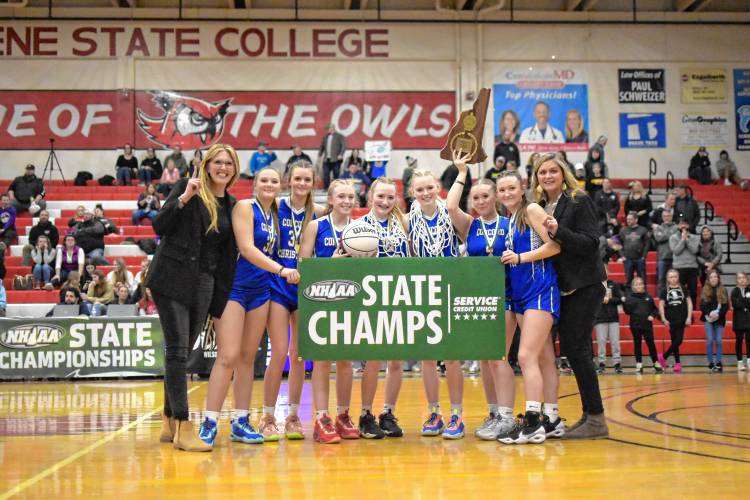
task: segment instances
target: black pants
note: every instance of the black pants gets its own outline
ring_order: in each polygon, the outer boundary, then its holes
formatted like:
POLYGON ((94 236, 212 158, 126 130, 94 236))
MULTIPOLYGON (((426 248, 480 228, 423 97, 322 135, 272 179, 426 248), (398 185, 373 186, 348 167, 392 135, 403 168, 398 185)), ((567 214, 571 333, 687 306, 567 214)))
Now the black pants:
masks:
POLYGON ((745 342, 746 353, 750 359, 750 330, 734 330, 736 337, 735 349, 737 360, 740 361, 742 360, 742 349, 743 337, 745 342))
POLYGON ((670 334, 671 344, 669 348, 664 352, 663 356, 666 360, 670 354, 674 355, 676 364, 680 362, 679 348, 683 340, 684 335, 685 325, 681 324, 677 325, 670 323, 669 330, 670 334))
POLYGON ((694 309, 697 305, 697 292, 698 270, 697 268, 680 268, 682 269, 677 269, 679 276, 680 283, 687 287, 689 296, 693 302, 694 309))
POLYGON ((657 350, 655 344, 652 324, 647 327, 636 327, 632 326, 630 327, 633 338, 634 346, 634 352, 637 364, 642 362, 642 341, 643 339, 646 343, 652 363, 657 361, 657 350))
POLYGON ((205 322, 213 294, 214 280, 213 275, 201 274, 196 285, 196 299, 192 306, 185 305, 169 297, 153 292, 153 297, 157 307, 165 341, 164 414, 182 421, 188 420, 189 414, 187 396, 187 362, 189 354, 205 322))
POLYGON ((582 403, 583 412, 593 415, 603 414, 603 407, 596 370, 593 362, 592 333, 596 315, 601 305, 605 290, 599 282, 579 289, 572 294, 561 297, 561 312, 558 324, 561 354, 567 357, 576 379, 582 403))
POLYGON ((327 190, 332 180, 339 179, 341 162, 337 160, 324 160, 322 164, 322 171, 324 186, 327 190))

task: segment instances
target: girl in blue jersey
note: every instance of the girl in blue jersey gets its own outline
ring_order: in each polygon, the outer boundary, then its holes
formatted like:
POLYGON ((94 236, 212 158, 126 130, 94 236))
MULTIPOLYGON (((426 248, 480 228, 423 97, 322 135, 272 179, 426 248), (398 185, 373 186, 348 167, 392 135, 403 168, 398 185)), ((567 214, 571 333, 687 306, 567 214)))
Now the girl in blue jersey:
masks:
POLYGON ((547 435, 559 437, 564 428, 558 416, 553 423, 547 417, 547 411, 557 407, 557 397, 558 381, 550 332, 554 322, 559 316, 560 298, 556 275, 550 257, 560 252, 558 244, 550 239, 544 225, 547 215, 543 208, 535 203, 529 203, 522 187, 522 180, 518 172, 505 172, 497 179, 499 199, 511 215, 506 241, 506 248, 501 257, 502 262, 508 266, 511 294, 511 309, 515 314, 521 329, 520 344, 518 358, 522 369, 526 401, 525 416, 512 429, 498 436, 498 441, 508 444, 542 443, 547 435), (542 418, 542 401, 545 401, 545 414, 542 418))
MULTIPOLYGON (((204 442, 212 446, 219 428, 216 423, 234 372, 234 417, 232 421, 231 440, 247 443, 262 443, 265 437, 254 430, 248 419, 254 373, 253 368, 255 354, 266 326, 269 308, 271 278, 275 273, 291 283, 299 282, 299 274, 296 269, 288 268, 274 261, 279 233, 276 198, 280 190, 280 175, 272 168, 264 168, 255 175, 255 199, 239 201, 232 213, 232 222, 240 256, 237 263, 233 287, 226 307, 220 319, 215 322, 216 331, 217 355, 209 380, 205 416, 199 435, 204 442)), ((269 436, 268 440, 274 440, 274 436, 269 436)))
MULTIPOLYGON (((459 242, 445 204, 439 198, 439 184, 431 170, 419 169, 412 172, 411 193, 414 199, 409 214, 409 235, 412 252, 415 257, 454 257, 458 255, 459 242)), ((465 430, 462 418, 463 376, 459 361, 446 361, 447 381, 451 404, 451 418, 446 426, 443 420, 439 400, 439 379, 436 360, 423 361, 423 379, 428 405, 429 418, 424 422, 421 433, 424 436, 442 435, 445 439, 460 439, 464 437, 465 430)))
MULTIPOLYGON (((506 249, 505 243, 510 219, 498 214, 496 186, 492 180, 482 179, 471 187, 470 196, 472 207, 479 216, 475 218, 460 209, 459 204, 468 169, 467 161, 471 156, 453 158, 458 171, 458 175, 448 194, 447 201, 448 212, 456 232, 465 245, 467 256, 501 256, 506 249)), ((511 429, 514 425, 513 410, 515 391, 514 373, 507 360, 481 360, 480 366, 485 396, 488 404, 489 414, 482 425, 474 432, 479 439, 494 440, 498 435, 511 429)), ((516 326, 514 314, 505 314, 506 328, 506 353, 510 348, 516 326)), ((506 297, 510 294, 506 269, 506 297)))
MULTIPOLYGON (((408 224, 399 204, 396 185, 392 180, 381 177, 373 182, 368 193, 368 203, 371 211, 362 218, 379 231, 378 257, 408 257, 408 224)), ((381 361, 370 361, 366 364, 361 382, 362 406, 362 413, 359 420, 359 431, 362 438, 377 439, 385 437, 400 437, 404 435, 394 415, 396 402, 400 391, 403 374, 403 361, 388 361, 385 388, 384 406, 377 423, 371 411, 377 387, 381 361)))
MULTIPOLYGON (((315 361, 312 376, 313 398, 316 412, 313 435, 314 441, 325 444, 339 443, 340 439, 359 439, 359 431, 353 424, 349 415, 353 377, 351 361, 336 361, 337 418, 334 424, 328 414, 330 361, 315 361)), ((310 222, 304 231, 298 258, 335 258, 350 257, 344 251, 341 245, 341 237, 343 230, 350 220, 352 210, 356 205, 356 197, 353 185, 347 181, 336 179, 329 184, 328 195, 329 214, 310 222)))
MULTIPOLYGON (((268 323, 268 332, 272 347, 271 358, 264 377, 264 397, 263 422, 275 423, 274 415, 285 361, 288 351, 289 355, 288 391, 289 411, 285 424, 285 435, 287 439, 304 439, 303 430, 298 411, 305 376, 304 361, 298 357, 298 335, 297 286, 278 276, 273 276, 271 282, 270 307, 268 323), (291 339, 287 338, 291 325, 291 339)), ((278 218, 279 222, 279 246, 276 261, 287 268, 297 269, 297 258, 303 233, 310 221, 316 218, 316 214, 323 214, 323 208, 314 204, 312 192, 315 180, 314 167, 309 161, 303 160, 293 163, 288 173, 290 196, 279 200, 278 218)))

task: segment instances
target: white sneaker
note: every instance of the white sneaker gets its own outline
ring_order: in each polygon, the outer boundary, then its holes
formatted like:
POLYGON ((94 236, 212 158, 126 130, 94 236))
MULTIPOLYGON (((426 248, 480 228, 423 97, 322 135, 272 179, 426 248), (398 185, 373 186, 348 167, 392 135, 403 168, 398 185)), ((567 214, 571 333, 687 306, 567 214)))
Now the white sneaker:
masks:
POLYGON ((732 184, 730 180, 725 178, 724 181, 724 185, 727 186, 731 186, 732 184))
POLYGON ((738 361, 737 366, 738 371, 745 371, 746 369, 745 363, 741 362, 743 361, 738 361))
POLYGON ((472 374, 480 372, 479 371, 479 365, 478 361, 472 361, 472 362, 469 367, 469 373, 473 373, 472 374))

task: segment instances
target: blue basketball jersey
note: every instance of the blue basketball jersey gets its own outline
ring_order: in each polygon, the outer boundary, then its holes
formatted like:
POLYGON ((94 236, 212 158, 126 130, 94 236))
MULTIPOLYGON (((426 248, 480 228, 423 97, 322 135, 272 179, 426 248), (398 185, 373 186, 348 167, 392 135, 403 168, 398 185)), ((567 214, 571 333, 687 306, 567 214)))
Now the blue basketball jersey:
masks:
POLYGON ((387 220, 379 220, 371 211, 362 218, 377 230, 379 235, 378 250, 378 257, 408 257, 408 238, 400 222, 392 214, 387 220))
POLYGON ((416 202, 409 214, 409 237, 415 257, 449 257, 458 255, 459 242, 454 230, 446 207, 439 203, 437 213, 431 218, 424 217, 416 202))
MULTIPOLYGON (((523 302, 538 296, 546 297, 549 293, 559 297, 556 274, 550 258, 519 264, 512 264, 507 267, 507 271, 510 278, 511 297, 514 302, 523 302)), ((514 219, 511 219, 506 238, 506 248, 519 254, 540 248, 544 243, 541 237, 527 224, 523 232, 520 232, 514 219)))
POLYGON ((343 232, 343 228, 337 229, 332 226, 330 216, 326 216, 317 219, 317 232, 314 249, 314 255, 317 257, 331 257, 338 247, 343 232))
MULTIPOLYGON (((306 214, 305 209, 297 210, 293 209, 289 198, 280 198, 279 203, 278 218, 280 227, 279 244, 276 261, 285 268, 296 269, 297 265, 299 244, 303 230, 302 225, 306 214)), ((272 299, 290 307, 297 306, 298 285, 288 283, 286 279, 278 275, 273 275, 271 281, 272 299)))
MULTIPOLYGON (((272 214, 264 212, 259 202, 252 200, 251 205, 253 212, 253 229, 254 245, 264 254, 268 257, 275 260, 276 254, 276 243, 277 239, 272 214)), ((259 268, 240 255, 237 263, 233 288, 238 289, 251 289, 267 287, 270 285, 270 281, 271 273, 259 268)))
POLYGON ((472 256, 501 256, 506 248, 506 237, 509 226, 509 219, 506 217, 499 216, 494 222, 484 222, 483 226, 481 218, 476 218, 472 221, 467 235, 466 242, 467 255, 472 256), (488 247, 492 248, 490 252, 486 251, 488 247))

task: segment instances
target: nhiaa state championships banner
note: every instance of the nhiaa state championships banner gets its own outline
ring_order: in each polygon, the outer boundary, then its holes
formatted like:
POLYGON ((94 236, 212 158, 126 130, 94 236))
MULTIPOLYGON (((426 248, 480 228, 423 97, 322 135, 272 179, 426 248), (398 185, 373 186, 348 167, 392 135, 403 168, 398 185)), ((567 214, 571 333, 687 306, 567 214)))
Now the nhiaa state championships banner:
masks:
POLYGON ((317 360, 365 360, 432 359, 454 360, 477 359, 501 359, 505 352, 504 312, 505 308, 504 267, 496 257, 462 259, 424 258, 381 259, 372 258, 303 259, 299 267, 302 278, 299 288, 299 344, 301 358, 317 360))
POLYGON ((296 143, 310 150, 319 146, 327 123, 332 122, 347 139, 348 147, 363 148, 365 140, 390 140, 393 148, 438 149, 442 147, 453 122, 455 97, 452 92, 438 91, 393 92, 383 91, 345 92, 325 91, 303 92, 228 91, 75 91, 56 90, 52 91, 0 91, 0 149, 48 149, 52 137, 57 149, 114 149, 131 142, 137 149, 181 146, 185 150, 206 148, 217 142, 225 142, 241 149, 254 149, 262 139, 273 149, 289 148, 296 143))

